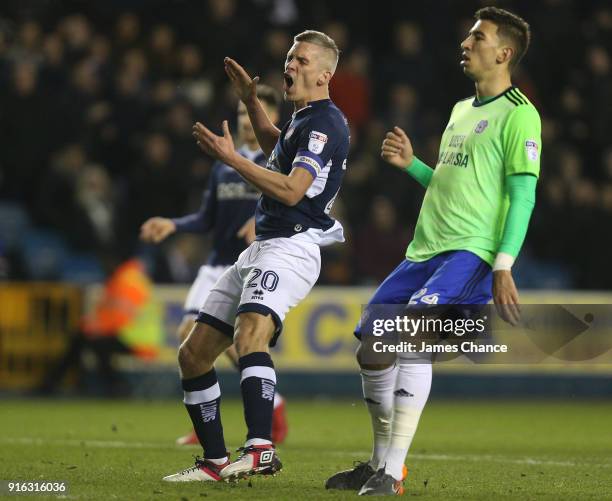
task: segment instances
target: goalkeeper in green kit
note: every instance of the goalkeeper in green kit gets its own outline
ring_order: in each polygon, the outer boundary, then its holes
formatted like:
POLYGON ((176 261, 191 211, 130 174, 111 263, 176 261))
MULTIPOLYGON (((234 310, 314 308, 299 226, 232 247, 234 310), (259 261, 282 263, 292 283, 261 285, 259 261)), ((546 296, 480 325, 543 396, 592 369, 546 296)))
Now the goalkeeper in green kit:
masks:
MULTIPOLYGON (((539 171, 541 151, 541 126, 538 112, 523 93, 511 84, 511 73, 526 52, 530 39, 529 26, 523 19, 505 10, 487 6, 475 13, 476 21, 461 45, 461 66, 465 74, 475 82, 476 95, 455 104, 442 137, 436 169, 431 168, 415 157, 409 138, 398 126, 388 133, 382 145, 382 158, 393 166, 405 170, 426 189, 413 240, 407 249, 406 258, 381 284, 370 301, 371 305, 390 304, 424 305, 441 304, 485 305, 493 298, 501 317, 514 326, 520 321, 518 293, 510 271, 524 240, 535 201, 535 189, 539 171)), ((404 462, 431 386, 431 363, 416 362, 413 354, 400 354, 394 363, 367 364, 358 350, 364 396, 372 421, 374 441, 371 458, 352 469, 335 474, 326 481, 326 488, 356 490, 361 495, 401 495, 407 471, 404 462)), ((361 339, 361 321, 354 334, 361 339)))

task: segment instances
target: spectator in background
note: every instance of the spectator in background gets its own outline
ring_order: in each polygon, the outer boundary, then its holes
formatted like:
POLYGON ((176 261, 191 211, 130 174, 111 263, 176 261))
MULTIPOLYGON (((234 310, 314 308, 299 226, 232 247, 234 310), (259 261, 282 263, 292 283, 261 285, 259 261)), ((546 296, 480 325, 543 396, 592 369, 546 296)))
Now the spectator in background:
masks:
POLYGON ((171 77, 175 71, 175 34, 172 28, 164 24, 158 25, 153 28, 150 36, 148 59, 151 63, 151 78, 155 79, 171 77))
POLYGON ((407 246, 412 237, 413 229, 406 231, 405 226, 398 224, 397 216, 394 206, 386 196, 377 196, 372 201, 370 208, 370 217, 366 224, 361 226, 357 231, 355 242, 355 250, 357 275, 367 282, 373 281, 379 283, 385 278, 398 261, 402 260, 407 246))
POLYGON ((141 42, 141 24, 140 19, 134 12, 125 12, 119 14, 115 25, 114 42, 114 49, 116 53, 121 54, 128 50, 139 46, 141 42))
POLYGON ((399 83, 403 83, 414 86, 419 91, 424 90, 425 84, 430 80, 431 70, 428 57, 424 57, 423 51, 422 30, 418 24, 408 21, 399 21, 394 28, 393 47, 382 63, 381 76, 378 80, 380 93, 379 100, 386 96, 390 87, 399 83))
POLYGON ((183 45, 179 50, 177 65, 179 84, 181 94, 197 109, 202 110, 208 105, 213 97, 214 89, 210 78, 204 74, 203 59, 201 50, 196 46, 192 44, 183 45))
POLYGON ((405 83, 396 83, 390 88, 389 97, 387 108, 383 116, 382 121, 389 124, 393 124, 400 127, 412 136, 419 137, 419 129, 421 125, 418 112, 418 100, 415 88, 405 83))
POLYGON ((104 250, 111 252, 117 243, 115 225, 116 211, 113 186, 111 180, 103 166, 97 165, 88 165, 80 173, 77 180, 75 198, 75 211, 72 218, 74 227, 73 232, 81 244, 80 247, 93 252, 104 250))
POLYGON ((352 128, 360 129, 366 126, 371 114, 371 104, 370 100, 371 90, 371 85, 369 77, 370 63, 369 53, 365 48, 359 47, 344 57, 334 76, 330 89, 330 97, 345 114, 352 128))
POLYGON ((142 221, 153 215, 158 214, 162 216, 173 216, 183 211, 187 192, 186 185, 189 181, 183 174, 181 169, 173 161, 173 154, 172 145, 167 135, 160 132, 152 132, 147 135, 142 144, 143 159, 138 165, 134 165, 130 173, 129 192, 126 199, 127 204, 125 208, 129 213, 130 234, 137 234, 142 221))
POLYGON ((36 194, 37 203, 33 206, 35 218, 44 223, 60 230, 66 237, 73 237, 73 229, 71 225, 76 209, 75 204, 76 182, 87 162, 87 157, 82 145, 73 142, 53 153, 50 167, 43 175, 39 190, 36 194))
POLYGON ((32 186, 42 173, 49 147, 48 138, 44 133, 36 135, 34 147, 32 134, 34 130, 46 131, 49 123, 49 104, 40 86, 38 68, 34 62, 17 62, 12 66, 11 79, 9 90, 1 96, 0 133, 2 144, 0 151, 0 169, 2 169, 3 185, 2 195, 14 199, 21 199, 30 206, 36 203, 32 186))

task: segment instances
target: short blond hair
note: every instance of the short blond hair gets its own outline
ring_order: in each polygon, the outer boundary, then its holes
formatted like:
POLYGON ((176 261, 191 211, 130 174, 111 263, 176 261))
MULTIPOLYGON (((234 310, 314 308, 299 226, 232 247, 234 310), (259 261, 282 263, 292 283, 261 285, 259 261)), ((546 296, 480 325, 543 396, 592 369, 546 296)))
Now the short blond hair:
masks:
POLYGON ((314 30, 307 30, 300 33, 294 37, 294 42, 305 42, 320 46, 330 52, 331 69, 332 75, 335 71, 338 63, 340 52, 336 43, 330 36, 322 32, 314 30))

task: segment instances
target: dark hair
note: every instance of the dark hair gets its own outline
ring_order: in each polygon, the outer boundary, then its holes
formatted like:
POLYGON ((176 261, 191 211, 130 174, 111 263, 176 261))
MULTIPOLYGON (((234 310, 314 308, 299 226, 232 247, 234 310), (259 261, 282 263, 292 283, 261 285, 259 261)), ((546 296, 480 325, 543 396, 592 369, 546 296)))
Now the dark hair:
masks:
POLYGON ((264 84, 257 84, 257 96, 260 100, 264 102, 272 109, 278 111, 281 101, 280 94, 276 90, 269 86, 264 84))
POLYGON ((527 51, 531 39, 530 26, 523 18, 509 11, 496 7, 489 6, 479 9, 474 16, 476 20, 489 20, 497 26, 499 36, 509 40, 515 51, 509 63, 509 67, 511 71, 516 67, 527 51))

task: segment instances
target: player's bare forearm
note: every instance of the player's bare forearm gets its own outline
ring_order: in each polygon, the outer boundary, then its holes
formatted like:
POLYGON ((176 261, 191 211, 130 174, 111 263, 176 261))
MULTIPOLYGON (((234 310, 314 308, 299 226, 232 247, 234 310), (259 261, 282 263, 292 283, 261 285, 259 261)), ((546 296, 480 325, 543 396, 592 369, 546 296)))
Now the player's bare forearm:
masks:
POLYGON ((264 194, 273 198, 288 206, 293 206, 299 202, 312 182, 312 176, 304 169, 295 169, 287 176, 280 173, 268 170, 252 162, 238 154, 236 154, 229 164, 243 177, 256 188, 264 194))
POLYGON ((259 100, 256 96, 254 99, 249 99, 245 104, 252 125, 259 144, 262 150, 267 157, 269 157, 273 150, 280 135, 280 131, 269 118, 259 100))

